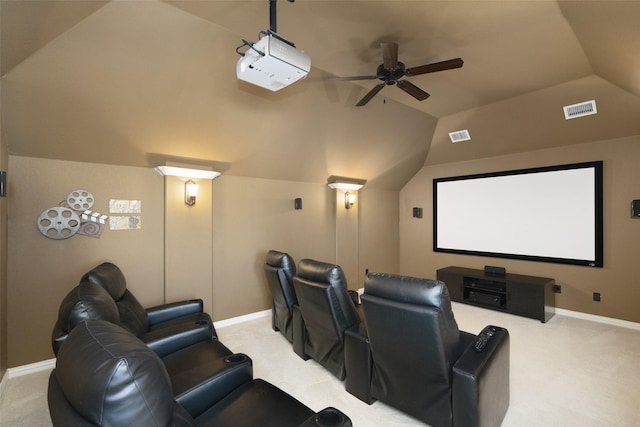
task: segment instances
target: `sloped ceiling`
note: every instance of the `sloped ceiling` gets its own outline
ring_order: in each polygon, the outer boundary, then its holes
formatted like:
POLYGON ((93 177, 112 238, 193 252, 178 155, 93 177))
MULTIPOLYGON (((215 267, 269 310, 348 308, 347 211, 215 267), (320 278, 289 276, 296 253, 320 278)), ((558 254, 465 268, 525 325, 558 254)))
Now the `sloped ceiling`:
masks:
POLYGON ((369 186, 399 190, 424 164, 436 164, 640 134, 640 24, 640 1, 314 1, 278 2, 278 32, 311 55, 312 69, 307 79, 274 93, 235 79, 236 48, 245 39, 257 41, 259 31, 269 29, 269 0, 234 1, 24 1, 1 0, 2 117, 10 154, 135 166, 154 166, 168 160, 211 165, 226 174, 323 183, 331 174, 367 179, 369 186), (399 42, 399 59, 409 67, 462 56, 464 68, 412 77, 411 81, 432 95, 420 103, 396 87, 388 86, 363 108, 353 106, 377 81, 337 82, 326 80, 333 76, 372 75, 381 60, 379 42, 399 42), (566 122, 561 106, 596 99, 599 114, 566 122), (472 141, 452 145, 447 133, 468 128, 472 141))

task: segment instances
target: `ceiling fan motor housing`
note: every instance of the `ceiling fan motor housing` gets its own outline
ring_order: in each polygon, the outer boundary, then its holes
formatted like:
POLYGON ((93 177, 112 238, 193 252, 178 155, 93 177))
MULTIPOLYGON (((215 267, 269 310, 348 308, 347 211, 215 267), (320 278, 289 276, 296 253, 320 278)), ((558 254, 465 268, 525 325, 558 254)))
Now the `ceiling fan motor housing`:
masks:
POLYGON ((405 76, 405 67, 404 63, 397 61, 397 67, 393 69, 384 68, 384 64, 380 64, 377 69, 376 74, 378 78, 383 81, 388 85, 392 85, 396 83, 401 77, 405 76))

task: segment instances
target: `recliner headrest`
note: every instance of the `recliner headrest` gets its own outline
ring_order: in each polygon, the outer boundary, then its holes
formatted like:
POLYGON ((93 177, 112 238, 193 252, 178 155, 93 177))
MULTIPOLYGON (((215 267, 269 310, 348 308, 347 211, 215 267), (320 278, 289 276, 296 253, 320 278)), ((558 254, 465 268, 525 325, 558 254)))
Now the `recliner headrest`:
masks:
POLYGON ((339 265, 331 264, 310 259, 304 259, 299 262, 297 275, 300 277, 310 281, 316 282, 325 283, 334 288, 339 287, 347 288, 346 278, 343 271, 339 265))
POLYGON ((158 356, 141 341, 119 326, 103 321, 88 321, 79 325, 72 331, 58 354, 55 371, 56 377, 62 391, 70 405, 83 417, 96 425, 105 426, 145 425, 172 425, 174 402, 170 380, 165 368, 158 356))
POLYGON ((120 321, 119 314, 116 304, 107 291, 100 286, 93 283, 86 282, 82 282, 70 291, 63 300, 59 308, 58 315, 58 325, 62 331, 67 333, 74 329, 80 323, 87 320, 103 320, 117 324, 120 321))
POLYGON ((82 277, 81 281, 88 281, 102 286, 111 296, 115 301, 119 301, 123 296, 127 290, 126 285, 126 280, 121 270, 114 263, 106 262, 97 266, 88 272, 82 277))
POLYGON ((430 306, 447 310, 451 310, 450 299, 446 285, 442 281, 383 273, 376 273, 372 272, 366 276, 364 290, 365 294, 379 297, 400 302, 430 306))
POLYGON ((273 267, 283 269, 285 275, 291 284, 292 277, 296 275, 296 266, 291 256, 286 253, 281 252, 274 250, 270 250, 267 254, 265 263, 273 267))

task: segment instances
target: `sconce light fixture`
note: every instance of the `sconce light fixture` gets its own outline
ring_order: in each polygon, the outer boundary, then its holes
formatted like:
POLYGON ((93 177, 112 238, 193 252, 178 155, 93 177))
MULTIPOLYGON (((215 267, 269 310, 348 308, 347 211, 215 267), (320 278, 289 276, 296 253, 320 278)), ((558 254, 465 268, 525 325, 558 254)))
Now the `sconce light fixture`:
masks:
POLYGON ((355 202, 355 194, 348 191, 346 191, 345 194, 345 208, 347 209, 351 209, 351 208, 355 202))
POLYGON ((190 179, 185 182, 185 204, 189 206, 195 205, 199 187, 197 183, 190 179))

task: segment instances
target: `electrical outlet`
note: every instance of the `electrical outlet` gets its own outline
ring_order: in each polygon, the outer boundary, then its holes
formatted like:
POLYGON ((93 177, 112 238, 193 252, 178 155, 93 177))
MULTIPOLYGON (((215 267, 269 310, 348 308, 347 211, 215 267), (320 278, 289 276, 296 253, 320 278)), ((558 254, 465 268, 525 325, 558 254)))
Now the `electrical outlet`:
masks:
POLYGON ((601 294, 598 292, 594 292, 593 295, 593 301, 600 302, 601 300, 601 294))
POLYGON ((556 293, 561 293, 561 285, 553 285, 553 292, 556 293))

